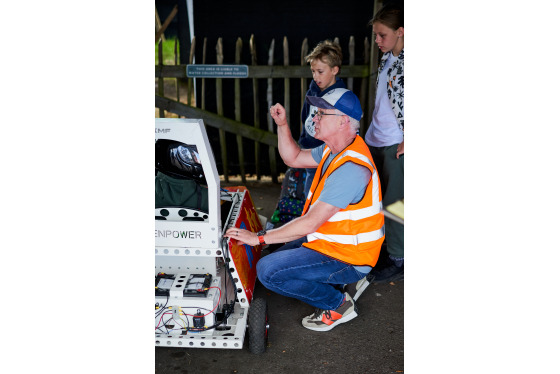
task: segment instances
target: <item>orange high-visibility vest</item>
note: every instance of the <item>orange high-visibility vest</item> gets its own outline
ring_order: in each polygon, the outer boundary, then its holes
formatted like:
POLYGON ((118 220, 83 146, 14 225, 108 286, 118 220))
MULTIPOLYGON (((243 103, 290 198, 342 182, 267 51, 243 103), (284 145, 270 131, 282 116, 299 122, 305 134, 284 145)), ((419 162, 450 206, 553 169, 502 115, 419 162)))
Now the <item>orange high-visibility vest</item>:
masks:
POLYGON ((322 172, 323 165, 331 152, 329 148, 325 146, 324 152, 311 186, 302 215, 306 214, 309 209, 318 199, 323 189, 326 180, 334 171, 344 163, 351 162, 367 167, 371 173, 371 177, 362 200, 357 203, 348 205, 345 209, 340 210, 318 228, 316 232, 307 235, 308 242, 302 245, 349 264, 375 266, 385 236, 384 217, 382 210, 382 199, 377 171, 370 152, 366 144, 360 136, 356 136, 353 142, 332 159, 326 170, 322 172))

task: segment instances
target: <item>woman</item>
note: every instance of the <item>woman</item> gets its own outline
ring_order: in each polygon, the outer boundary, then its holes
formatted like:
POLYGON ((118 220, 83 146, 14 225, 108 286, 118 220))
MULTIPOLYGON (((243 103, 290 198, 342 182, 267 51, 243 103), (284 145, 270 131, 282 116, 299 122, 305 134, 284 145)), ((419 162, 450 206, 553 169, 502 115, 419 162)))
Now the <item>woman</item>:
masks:
MULTIPOLYGON (((383 54, 378 70, 376 98, 371 123, 365 136, 365 140, 368 145, 379 174, 382 188, 383 204, 385 206, 404 198, 404 12, 398 5, 387 5, 380 9, 370 22, 373 28, 376 43, 383 54)), ((379 261, 376 266, 361 283, 357 285, 358 291, 362 291, 370 282, 381 283, 404 279, 404 225, 391 220, 385 220, 388 259, 379 261)))

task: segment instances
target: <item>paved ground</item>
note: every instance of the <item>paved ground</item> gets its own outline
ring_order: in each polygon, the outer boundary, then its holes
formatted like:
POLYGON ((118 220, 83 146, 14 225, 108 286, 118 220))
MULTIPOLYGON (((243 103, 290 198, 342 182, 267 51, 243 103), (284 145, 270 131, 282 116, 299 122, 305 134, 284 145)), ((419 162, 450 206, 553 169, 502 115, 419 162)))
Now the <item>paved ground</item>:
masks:
MULTIPOLYGON (((156 374, 178 373, 182 374, 207 373, 309 373, 379 373, 387 374, 404 372, 404 281, 384 285, 370 286, 357 302, 360 316, 349 322, 341 325, 328 332, 314 332, 301 327, 301 318, 312 313, 314 309, 305 303, 278 295, 266 289, 257 281, 254 297, 264 297, 268 302, 270 326, 267 351, 260 355, 251 354, 246 346, 241 350, 186 348, 155 348, 156 374)), ((249 190, 259 214, 269 218, 274 210, 280 191, 280 186, 266 180, 262 182, 250 181, 245 184, 249 190)), ((240 181, 233 180, 226 185, 240 185, 240 181)))

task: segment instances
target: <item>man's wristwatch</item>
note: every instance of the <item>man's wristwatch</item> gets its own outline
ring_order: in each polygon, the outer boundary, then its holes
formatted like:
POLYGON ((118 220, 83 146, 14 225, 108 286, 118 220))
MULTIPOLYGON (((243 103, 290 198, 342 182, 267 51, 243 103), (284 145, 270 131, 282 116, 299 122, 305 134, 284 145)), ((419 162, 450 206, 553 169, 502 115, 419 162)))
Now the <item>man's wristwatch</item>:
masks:
POLYGON ((264 239, 264 235, 265 235, 267 231, 266 230, 262 230, 257 233, 257 234, 259 242, 261 245, 266 244, 265 240, 264 239))

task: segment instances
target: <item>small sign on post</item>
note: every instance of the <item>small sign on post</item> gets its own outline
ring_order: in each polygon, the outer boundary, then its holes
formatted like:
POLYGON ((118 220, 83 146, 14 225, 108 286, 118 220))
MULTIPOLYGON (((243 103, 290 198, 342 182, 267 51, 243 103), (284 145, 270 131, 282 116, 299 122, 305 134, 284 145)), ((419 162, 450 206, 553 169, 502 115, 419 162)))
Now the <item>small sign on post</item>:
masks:
POLYGON ((187 67, 187 77, 192 78, 248 78, 248 65, 238 65, 196 64, 188 64, 187 67))

